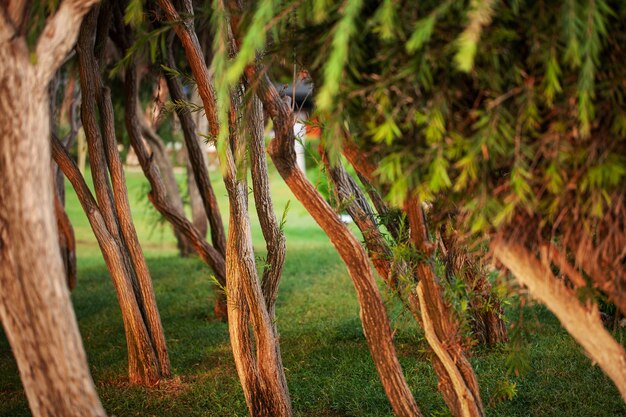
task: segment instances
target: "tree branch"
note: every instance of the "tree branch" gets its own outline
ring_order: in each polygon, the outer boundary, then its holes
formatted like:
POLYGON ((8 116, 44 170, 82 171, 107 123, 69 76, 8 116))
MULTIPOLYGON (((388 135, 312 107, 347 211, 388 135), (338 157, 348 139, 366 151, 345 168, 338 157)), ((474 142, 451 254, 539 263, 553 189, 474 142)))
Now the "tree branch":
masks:
POLYGON ((98 0, 64 0, 55 14, 47 23, 37 42, 36 50, 37 64, 37 70, 42 83, 47 83, 72 47, 76 41, 81 22, 83 17, 98 0))

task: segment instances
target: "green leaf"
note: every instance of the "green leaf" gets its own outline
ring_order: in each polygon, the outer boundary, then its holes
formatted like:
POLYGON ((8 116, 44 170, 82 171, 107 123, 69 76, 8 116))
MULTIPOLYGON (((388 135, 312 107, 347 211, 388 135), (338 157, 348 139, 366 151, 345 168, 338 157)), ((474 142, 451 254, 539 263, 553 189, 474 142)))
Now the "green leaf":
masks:
POLYGON ((345 4, 343 15, 335 26, 331 44, 331 49, 330 54, 324 68, 324 81, 316 98, 316 103, 317 107, 320 112, 330 112, 334 107, 334 100, 340 88, 342 81, 345 65, 348 60, 350 39, 356 32, 356 21, 363 5, 363 0, 348 0, 345 4))
POLYGON ((478 41, 480 40, 481 33, 484 27, 490 25, 494 11, 494 6, 497 0, 472 0, 470 4, 470 9, 468 13, 468 24, 457 40, 457 52, 455 56, 455 61, 459 69, 464 72, 468 72, 473 68, 474 60, 476 54, 478 41))
POLYGON ((553 49, 546 64, 546 69, 542 85, 545 99, 549 107, 553 107, 554 98, 556 94, 562 92, 562 88, 559 79, 561 71, 556 55, 553 49))
POLYGON ((448 175, 447 171, 448 165, 448 161, 439 154, 431 163, 429 169, 429 186, 433 193, 437 193, 450 187, 451 185, 451 181, 448 175))
POLYGON ((395 4, 393 0, 384 0, 374 15, 372 21, 374 24, 373 32, 378 33, 381 39, 389 41, 395 39, 397 35, 397 31, 399 26, 397 17, 395 4))
POLYGON ((143 0, 130 0, 125 10, 124 19, 124 23, 133 27, 139 27, 143 22, 144 15, 143 10, 143 0))
POLYGON ((414 32, 406 44, 406 50, 410 53, 415 52, 422 48, 423 45, 429 41, 433 32, 436 21, 436 14, 431 14, 431 15, 418 21, 415 26, 414 32))

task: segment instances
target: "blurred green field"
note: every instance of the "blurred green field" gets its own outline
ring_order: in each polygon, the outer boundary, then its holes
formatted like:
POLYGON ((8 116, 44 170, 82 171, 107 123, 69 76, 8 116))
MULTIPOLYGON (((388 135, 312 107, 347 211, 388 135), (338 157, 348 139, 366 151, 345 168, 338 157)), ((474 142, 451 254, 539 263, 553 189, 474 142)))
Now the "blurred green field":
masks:
MULTIPOLYGON (((145 197, 148 187, 140 172, 128 172, 128 184, 134 218, 152 275, 169 348, 175 379, 152 390, 128 386, 126 378, 126 348, 121 318, 112 284, 90 227, 72 191, 68 185, 67 208, 78 240, 78 285, 72 296, 91 370, 100 396, 110 416, 245 416, 247 412, 229 347, 227 325, 212 319, 213 290, 209 269, 195 257, 183 259, 178 257, 171 229, 161 222, 145 197)), ((278 299, 277 318, 284 363, 294 410, 297 416, 391 416, 392 412, 378 379, 363 336, 354 290, 344 267, 325 235, 297 202, 277 174, 271 173, 271 185, 278 216, 290 200, 285 229, 288 249, 284 275, 278 299)), ((561 328, 553 316, 541 306, 524 309, 526 328, 530 335, 525 346, 531 368, 521 376, 506 376, 506 353, 504 348, 493 351, 476 350, 471 358, 480 382, 483 400, 489 416, 626 416, 626 407, 610 380, 584 356, 581 350, 561 328), (500 400, 498 385, 507 379, 516 385, 516 394, 512 400, 500 400)), ((421 333, 412 321, 381 287, 392 319, 400 361, 418 403, 427 417, 448 415, 437 389, 437 382, 425 354, 426 345, 421 333)), ((0 331, 0 416, 15 417, 30 415, 15 363, 5 336, 0 331)), ((252 212, 253 234, 258 255, 263 257, 265 250, 256 215, 252 212)), ((224 216, 228 211, 226 192, 216 175, 213 180, 224 216)))

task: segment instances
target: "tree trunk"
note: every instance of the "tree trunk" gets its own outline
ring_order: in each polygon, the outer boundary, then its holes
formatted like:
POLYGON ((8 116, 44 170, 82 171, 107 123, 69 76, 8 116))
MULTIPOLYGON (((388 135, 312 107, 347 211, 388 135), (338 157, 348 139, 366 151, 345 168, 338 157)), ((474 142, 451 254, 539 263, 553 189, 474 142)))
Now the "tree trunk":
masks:
POLYGON ((187 195, 192 215, 192 222, 196 228, 203 237, 206 237, 208 230, 208 221, 203 204, 193 172, 193 168, 188 157, 188 152, 185 146, 186 158, 186 171, 187 195))
POLYGON ((617 342, 605 328, 601 321, 597 305, 591 301, 584 305, 579 302, 577 294, 554 276, 549 265, 543 264, 524 247, 519 244, 503 239, 497 239, 492 242, 491 247, 496 258, 513 273, 516 278, 529 289, 530 293, 548 307, 557 317, 563 326, 585 350, 594 363, 597 363, 616 385, 622 397, 626 402, 626 352, 621 344, 617 342))
MULTIPOLYGON (((461 346, 458 326, 448 306, 444 303, 442 291, 429 261, 433 246, 428 240, 425 217, 418 199, 412 198, 407 203, 405 209, 410 225, 410 237, 417 250, 426 256, 426 260, 416 265, 413 273, 412 282, 420 282, 415 290, 408 291, 407 304, 425 331, 427 340, 433 352, 433 364, 439 380, 439 388, 451 412, 456 416, 479 416, 484 415, 477 379, 471 366, 465 357, 461 346)), ((384 239, 376 236, 377 226, 371 221, 366 223, 367 215, 358 212, 354 220, 363 223, 368 232, 364 236, 371 252, 378 253, 376 263, 381 265, 379 271, 386 273, 390 268, 381 260, 387 257, 384 239)), ((347 143, 344 152, 357 171, 368 182, 372 181, 374 167, 362 153, 351 143, 347 143)), ((399 243, 404 241, 405 237, 401 235, 401 228, 397 227, 397 238, 399 243)), ((378 213, 387 212, 386 205, 382 205, 378 213)), ((352 193, 358 196, 361 192, 355 187, 352 193)), ((399 221, 387 218, 394 225, 398 226, 399 221)), ((364 201, 364 196, 360 197, 356 201, 364 201)), ((353 203, 348 207, 357 205, 353 203)))
MULTIPOLYGON (((174 169, 171 160, 167 153, 165 144, 161 138, 151 126, 149 126, 145 119, 138 116, 142 114, 139 100, 135 99, 138 117, 135 120, 139 123, 141 131, 140 139, 143 138, 151 151, 151 157, 158 168, 160 173, 160 177, 164 187, 165 193, 162 197, 167 200, 169 205, 175 209, 178 213, 184 213, 183 203, 179 187, 174 173, 174 169)), ((193 243, 177 228, 173 226, 173 230, 176 240, 180 256, 185 257, 190 255, 193 250, 193 243)), ((140 84, 139 78, 136 84, 140 84)), ((199 233, 203 236, 205 234, 199 233)))
MULTIPOLYGON (((257 272, 252 242, 248 209, 248 190, 246 180, 245 145, 239 136, 239 128, 236 124, 241 103, 242 86, 238 86, 232 97, 229 129, 230 140, 220 158, 230 205, 229 234, 226 252, 229 330, 235 362, 251 416, 292 416, 292 411, 284 371, 281 360, 276 329, 270 315, 275 301, 271 298, 265 298, 257 272)), ((219 126, 217 122, 216 104, 212 86, 193 25, 193 9, 190 1, 182 1, 185 18, 185 25, 177 24, 174 28, 184 47, 200 92, 212 135, 218 138, 219 126)), ((272 246, 281 245, 281 240, 272 224, 271 216, 265 212, 268 207, 269 190, 267 186, 267 168, 259 158, 259 153, 255 151, 254 162, 259 170, 255 174, 256 196, 266 204, 260 209, 263 217, 264 231, 268 233, 268 248, 279 253, 281 248, 272 246)), ((170 22, 181 22, 180 16, 169 0, 158 0, 170 22)), ((281 256, 276 256, 270 265, 270 269, 282 270, 281 256)), ((253 140, 258 139, 258 135, 253 135, 253 140)))
POLYGON ((24 38, 13 29, 22 25, 20 10, 10 12, 12 6, 23 1, 0 5, 0 127, 0 256, 0 317, 17 362, 25 392, 34 417, 53 416, 105 416, 88 369, 86 358, 66 283, 59 248, 54 210, 53 183, 50 167, 50 118, 47 84, 75 41, 80 21, 94 1, 67 0, 63 2, 55 14, 49 18, 37 43, 35 53, 30 52, 24 38), (37 57, 34 65, 31 57, 37 57))
MULTIPOLYGON (((119 256, 120 265, 114 265, 118 260, 108 264, 116 287, 127 334, 129 365, 130 382, 153 386, 161 378, 168 378, 171 372, 163 330, 149 273, 132 220, 125 182, 125 176, 117 148, 115 133, 113 111, 109 90, 103 86, 98 62, 96 58, 97 35, 103 38, 106 34, 110 19, 98 19, 98 9, 87 16, 81 29, 77 48, 79 61, 81 89, 83 97, 82 119, 88 142, 90 163, 99 212, 102 216, 107 232, 107 241, 111 239, 119 256), (100 109, 100 126, 95 116, 100 109), (135 308, 141 313, 139 319, 135 314, 135 308)), ((103 6, 103 15, 110 14, 110 3, 103 6)), ((88 211, 93 209, 85 206, 85 200, 80 201, 88 211)), ((112 256, 103 250, 105 257, 112 256)), ((97 235, 93 222, 92 227, 97 235)))
POLYGON ((273 119, 275 128, 275 139, 270 143, 269 152, 280 174, 296 197, 304 206, 329 237, 347 267, 354 284, 361 310, 360 314, 366 339, 384 389, 395 413, 400 416, 415 416, 421 414, 406 382, 395 351, 389 320, 370 267, 366 253, 351 232, 339 221, 338 217, 296 165, 293 130, 294 116, 290 109, 280 98, 276 90, 266 77, 256 80, 256 71, 252 66, 246 69, 247 82, 252 85, 259 84, 258 93, 265 108, 273 119))
MULTIPOLYGON (((333 186, 335 192, 340 203, 350 215, 361 232, 369 256, 375 268, 391 290, 395 293, 420 324, 421 322, 419 301, 415 290, 415 278, 407 262, 403 259, 393 259, 392 251, 380 230, 370 206, 361 190, 339 161, 336 166, 331 166, 324 149, 320 145, 320 152, 333 186)), ((377 196, 382 201, 376 190, 371 190, 371 195, 377 196)))
MULTIPOLYGON (((184 137, 188 155, 188 160, 193 172, 193 176, 204 207, 205 214, 209 221, 213 246, 224 258, 226 254, 226 241, 223 223, 217 199, 210 180, 204 153, 200 145, 196 124, 189 109, 183 106, 177 106, 176 110, 184 137)), ((175 77, 167 77, 168 88, 173 102, 185 102, 186 98, 183 93, 182 85, 179 79, 175 77)), ((217 293, 214 311, 216 317, 226 320, 227 316, 226 294, 221 291, 217 293)), ((172 48, 173 38, 168 43, 167 65, 175 71, 176 65, 172 48)))
MULTIPOLYGON (((135 63, 132 59, 126 68, 125 77, 126 94, 125 101, 125 119, 127 131, 132 145, 143 171, 151 186, 151 190, 148 197, 157 210, 172 224, 174 228, 190 242, 198 254, 213 270, 219 283, 223 288, 226 284, 224 256, 206 242, 204 237, 187 218, 181 206, 174 206, 168 196, 168 191, 163 180, 158 166, 141 137, 141 127, 137 109, 139 82, 135 63)), ((121 21, 116 21, 121 46, 125 50, 131 46, 131 34, 121 21)), ((223 294, 218 293, 214 311, 217 318, 224 320, 226 311, 223 294)))
POLYGON ((479 390, 477 379, 472 367, 465 356, 460 342, 458 325, 454 319, 449 308, 444 302, 442 290, 433 271, 433 267, 430 263, 432 254, 434 248, 432 243, 428 241, 428 235, 421 204, 418 198, 414 196, 407 199, 405 206, 410 228, 410 235, 412 243, 421 256, 415 267, 416 275, 419 281, 417 288, 423 326, 428 343, 434 353, 433 364, 439 380, 439 387, 448 406, 453 415, 458 417, 463 416, 481 417, 485 415, 479 390))

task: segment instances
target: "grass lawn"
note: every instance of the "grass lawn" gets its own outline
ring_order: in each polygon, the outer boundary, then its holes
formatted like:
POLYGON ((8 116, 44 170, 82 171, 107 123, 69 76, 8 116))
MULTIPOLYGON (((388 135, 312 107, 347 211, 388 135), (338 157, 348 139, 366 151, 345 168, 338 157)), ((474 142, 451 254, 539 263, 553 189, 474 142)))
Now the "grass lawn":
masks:
MULTIPOLYGON (((153 278, 175 378, 153 390, 129 386, 126 377, 126 347, 120 312, 111 281, 88 223, 70 187, 67 199, 68 213, 74 225, 78 244, 78 285, 72 296, 91 370, 101 399, 110 416, 245 416, 247 411, 230 350, 227 326, 211 318, 213 290, 207 267, 196 258, 181 259, 177 256, 174 239, 168 225, 157 225, 158 218, 144 197, 148 186, 140 173, 128 172, 128 183, 134 217, 153 278)), ((281 334, 281 348, 295 414, 301 416, 391 416, 392 412, 378 379, 362 332, 355 294, 347 272, 325 235, 297 202, 278 176, 272 173, 272 189, 277 212, 281 213, 287 202, 291 200, 285 229, 288 245, 284 276, 280 288, 277 310, 278 327, 281 334)), ((505 350, 474 352, 471 361, 480 381, 482 397, 489 416, 626 416, 626 407, 610 380, 584 356, 581 350, 544 308, 536 306, 525 310, 525 324, 530 335, 525 348, 530 362, 529 370, 524 375, 507 377, 518 387, 513 400, 498 400, 498 385, 507 379, 505 350)), ((448 415, 437 389, 437 382, 426 356, 426 344, 421 333, 408 316, 385 293, 396 334, 398 353, 407 378, 418 403, 427 417, 448 415)), ((0 416, 15 417, 30 415, 15 363, 5 336, 0 330, 0 416)), ((253 213, 253 233, 259 255, 263 255, 264 245, 256 217, 253 213)), ((226 195, 220 179, 213 178, 223 213, 228 211, 226 195)))

